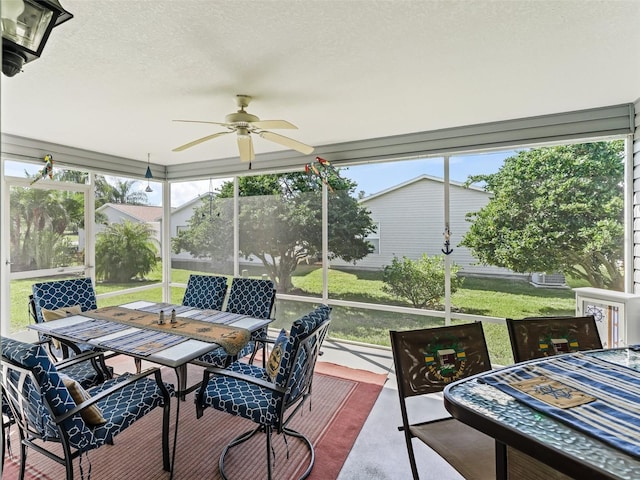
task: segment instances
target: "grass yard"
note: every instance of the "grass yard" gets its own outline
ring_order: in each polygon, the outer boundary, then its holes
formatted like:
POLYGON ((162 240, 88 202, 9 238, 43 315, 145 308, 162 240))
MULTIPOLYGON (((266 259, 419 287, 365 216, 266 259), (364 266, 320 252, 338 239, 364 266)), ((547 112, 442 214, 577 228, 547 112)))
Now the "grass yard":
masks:
MULTIPOLYGON (((461 287, 452 297, 452 309, 456 312, 504 318, 509 317, 516 318, 528 316, 563 315, 573 315, 575 311, 575 297, 572 289, 547 289, 534 287, 524 281, 508 279, 492 279, 467 277, 461 287)), ((389 346, 389 329, 401 330, 443 325, 443 318, 411 314, 398 313, 337 306, 333 308, 330 335, 337 338, 385 346, 389 346)), ((329 274, 329 298, 359 302, 403 306, 411 306, 406 302, 382 292, 382 272, 358 271, 345 271, 330 269, 329 274)), ((33 279, 11 281, 11 331, 25 329, 29 322, 27 305, 33 279)), ((493 364, 508 364, 512 362, 510 346, 505 325, 485 322, 484 328, 493 364)), ((296 294, 319 297, 322 292, 322 270, 316 267, 304 265, 295 272, 292 280, 296 294)), ((276 321, 271 325, 275 328, 289 328, 293 320, 310 310, 313 306, 308 303, 278 300, 276 304, 276 321)), ((123 294, 98 300, 100 307, 121 304, 137 300, 162 301, 162 287, 157 287, 142 292, 123 294)), ((124 284, 96 284, 97 295, 152 284, 161 281, 161 267, 157 267, 145 280, 124 284)), ((187 283, 190 271, 172 269, 172 282, 187 283)), ((185 288, 172 288, 172 303, 181 303, 185 288)), ((573 283, 572 287, 585 286, 573 283)))

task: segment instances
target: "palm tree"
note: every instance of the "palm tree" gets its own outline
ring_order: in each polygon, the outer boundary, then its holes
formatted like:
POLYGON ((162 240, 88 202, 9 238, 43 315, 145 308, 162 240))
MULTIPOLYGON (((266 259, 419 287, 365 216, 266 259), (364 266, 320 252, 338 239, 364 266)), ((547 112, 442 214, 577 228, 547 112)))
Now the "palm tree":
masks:
POLYGON ((115 185, 108 182, 104 176, 96 176, 96 207, 102 206, 103 204, 110 203, 140 205, 146 205, 148 202, 147 194, 143 191, 134 189, 138 182, 134 180, 125 180, 117 179, 115 185))

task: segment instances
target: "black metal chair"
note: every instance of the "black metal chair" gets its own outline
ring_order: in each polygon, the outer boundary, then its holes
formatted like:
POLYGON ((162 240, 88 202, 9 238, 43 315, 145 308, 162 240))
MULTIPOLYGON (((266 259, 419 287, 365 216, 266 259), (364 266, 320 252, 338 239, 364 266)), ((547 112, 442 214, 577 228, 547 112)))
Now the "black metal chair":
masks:
POLYGON ((138 375, 123 375, 86 390, 80 388, 76 382, 62 375, 51 361, 44 348, 38 344, 29 344, 6 338, 2 338, 1 384, 20 434, 20 479, 24 479, 28 447, 65 466, 67 480, 73 480, 73 460, 85 452, 113 442, 113 437, 160 405, 164 411, 162 423, 163 466, 168 472, 171 466, 168 439, 170 404, 173 387, 163 383, 159 369, 150 369, 138 375), (56 447, 53 451, 47 448, 47 442, 62 445, 62 455, 56 447))
POLYGON ((419 439, 447 461, 454 468, 467 479, 495 480, 497 468, 504 469, 501 459, 505 448, 488 436, 451 417, 447 417, 425 422, 412 423, 406 402, 407 398, 440 392, 453 381, 492 369, 481 322, 467 324, 406 331, 390 331, 391 340, 403 425, 398 428, 404 432, 412 474, 415 480, 419 478, 412 442, 413 437, 419 439))
MULTIPOLYGON (((56 363, 57 370, 60 371, 77 382, 84 388, 89 388, 100 384, 112 376, 106 376, 102 366, 105 362, 100 358, 104 354, 93 352, 88 352, 56 363)), ((7 450, 5 442, 10 438, 5 432, 16 423, 15 418, 9 404, 8 399, 2 389, 2 431, 1 435, 2 441, 3 465, 7 450)), ((48 342, 38 342, 41 344, 48 344, 48 342)), ((108 370, 109 375, 112 372, 108 370)))
POLYGON ((594 316, 586 316, 582 317, 528 317, 521 319, 505 319, 510 339, 514 361, 519 362, 558 354, 572 352, 597 349, 602 349, 602 343, 594 316))
MULTIPOLYGON (((210 368, 205 369, 201 388, 196 392, 196 410, 198 418, 202 416, 205 408, 210 407, 251 420, 258 425, 255 429, 250 430, 232 440, 224 449, 219 460, 219 467, 222 478, 228 479, 224 463, 226 456, 230 449, 244 443, 259 432, 266 433, 267 478, 272 479, 272 432, 298 438, 305 444, 310 453, 310 460, 307 468, 300 478, 306 478, 312 470, 315 458, 313 446, 307 437, 292 429, 288 425, 294 414, 299 411, 310 394, 314 369, 321 346, 330 325, 330 307, 322 305, 312 312, 295 321, 288 336, 282 332, 274 347, 269 369, 236 361, 228 369, 210 368)), ((247 459, 253 454, 248 452, 247 459)))

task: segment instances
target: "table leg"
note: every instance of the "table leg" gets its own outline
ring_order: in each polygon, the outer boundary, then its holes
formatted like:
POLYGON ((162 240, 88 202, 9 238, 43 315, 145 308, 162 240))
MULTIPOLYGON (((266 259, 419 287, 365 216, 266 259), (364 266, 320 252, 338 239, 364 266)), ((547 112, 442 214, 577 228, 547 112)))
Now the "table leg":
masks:
POLYGON ((174 369, 176 374, 177 380, 178 389, 177 396, 180 400, 184 401, 186 398, 186 392, 185 394, 187 383, 187 363, 179 366, 174 369))
POLYGON ((505 444, 496 440, 495 443, 496 465, 496 480, 507 480, 508 477, 507 472, 507 450, 505 444))

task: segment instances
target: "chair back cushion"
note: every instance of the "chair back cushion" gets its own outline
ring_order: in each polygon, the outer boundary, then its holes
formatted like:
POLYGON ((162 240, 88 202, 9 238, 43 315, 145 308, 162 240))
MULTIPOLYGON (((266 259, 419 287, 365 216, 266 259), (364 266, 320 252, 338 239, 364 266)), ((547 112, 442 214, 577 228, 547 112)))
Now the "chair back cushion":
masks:
POLYGON ((266 319, 270 317, 275 299, 275 288, 274 283, 270 280, 243 278, 234 278, 231 285, 226 310, 228 312, 246 315, 256 318, 266 319))
POLYGON ((584 317, 531 317, 520 319, 506 319, 507 328, 508 330, 515 362, 519 362, 564 353, 596 349, 602 349, 602 344, 594 316, 586 316, 584 317))
POLYGON ((202 275, 191 274, 187 286, 182 302, 182 305, 188 306, 200 309, 222 310, 222 308, 227 289, 227 278, 222 276, 202 275))
MULTIPOLYGON (((3 361, 7 361, 8 376, 2 381, 12 385, 2 386, 7 390, 11 390, 20 397, 20 405, 15 405, 19 411, 24 412, 24 420, 31 428, 45 439, 56 439, 60 437, 59 432, 54 423, 51 414, 58 416, 75 407, 75 403, 42 345, 29 344, 6 338, 1 339, 3 361), (35 385, 31 377, 26 377, 23 388, 19 390, 19 379, 15 370, 11 372, 11 365, 15 365, 32 373, 35 380, 35 385)), ((72 446, 84 451, 93 440, 92 434, 86 426, 80 415, 73 415, 64 421, 62 426, 69 436, 69 441, 72 446)), ((8 396, 13 397, 9 392, 8 396)))
POLYGON ((279 386, 286 389, 285 404, 296 399, 306 388, 310 383, 319 350, 326 334, 328 329, 328 323, 324 326, 323 331, 318 332, 319 327, 329 320, 331 308, 325 305, 321 305, 310 313, 293 322, 282 356, 277 374, 274 382, 279 386))
POLYGON ((390 331, 391 342, 399 390, 403 397, 407 397, 442 391, 450 382, 492 369, 481 322, 472 323, 407 331, 390 331))
POLYGON ((94 288, 90 278, 79 278, 57 281, 36 283, 32 285, 32 290, 37 319, 36 322, 43 322, 42 309, 55 310, 65 307, 80 305, 82 311, 92 310, 97 308, 97 303, 94 288))

